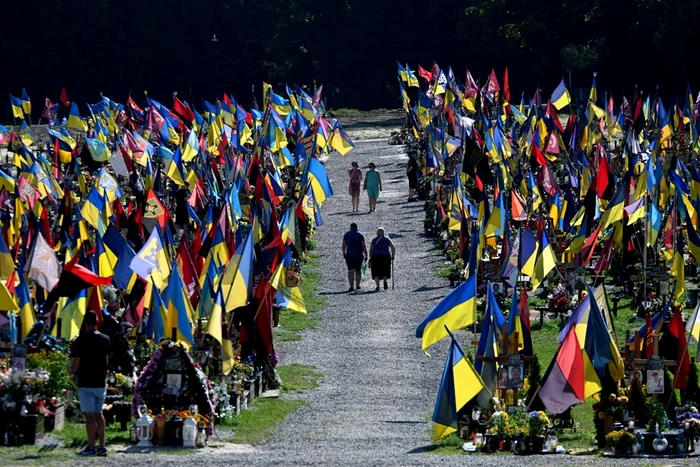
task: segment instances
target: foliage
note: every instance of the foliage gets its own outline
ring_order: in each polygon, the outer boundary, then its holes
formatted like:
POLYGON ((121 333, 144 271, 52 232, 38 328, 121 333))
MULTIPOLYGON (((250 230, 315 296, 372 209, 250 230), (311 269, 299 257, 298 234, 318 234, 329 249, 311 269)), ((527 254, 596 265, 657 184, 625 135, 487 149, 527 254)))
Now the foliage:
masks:
POLYGON ((690 370, 687 379, 687 387, 681 391, 682 400, 687 403, 690 403, 697 407, 700 403, 700 386, 698 378, 698 364, 693 356, 691 360, 690 370))
POLYGON ((436 211, 436 201, 426 201, 424 209, 425 210, 424 227, 425 229, 429 230, 434 228, 435 219, 436 211))
POLYGON ((675 417, 675 408, 680 405, 680 395, 679 390, 673 388, 673 381, 674 377, 668 367, 665 367, 664 372, 664 393, 661 397, 661 400, 665 401, 666 412, 668 419, 673 420, 675 417))
POLYGON ((549 420, 545 412, 541 411, 533 411, 527 414, 527 432, 529 437, 539 436, 544 434, 545 429, 549 424, 549 420))
POLYGON ((541 376, 540 374, 541 370, 539 360, 539 358, 531 362, 528 369, 527 378, 529 386, 526 392, 525 401, 526 407, 531 402, 541 382, 541 376))
POLYGON ((612 431, 606 435, 606 446, 613 449, 623 451, 629 448, 631 448, 634 443, 635 439, 634 435, 626 430, 616 430, 612 431))
POLYGON ((648 414, 647 427, 647 431, 654 431, 658 423, 659 429, 663 429, 664 425, 665 415, 664 405, 656 400, 652 399, 648 399, 646 405, 646 409, 648 414))
POLYGON ((50 373, 50 378, 46 383, 42 385, 38 395, 44 396, 47 399, 51 397, 62 397, 65 390, 74 389, 75 385, 69 374, 70 361, 67 355, 59 351, 52 351, 48 352, 40 352, 27 355, 27 369, 34 369, 42 368, 50 373))

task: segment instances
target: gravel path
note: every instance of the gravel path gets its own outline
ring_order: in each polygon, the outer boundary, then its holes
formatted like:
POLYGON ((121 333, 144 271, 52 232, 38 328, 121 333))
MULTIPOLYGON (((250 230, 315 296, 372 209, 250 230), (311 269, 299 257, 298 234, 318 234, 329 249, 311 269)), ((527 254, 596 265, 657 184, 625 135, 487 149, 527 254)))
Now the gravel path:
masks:
MULTIPOLYGON (((623 465, 596 457, 555 456, 439 456, 425 452, 431 443, 432 427, 430 421, 448 344, 443 342, 433 347, 430 358, 421 353, 419 340, 414 335, 416 326, 436 303, 449 292, 444 279, 435 278, 434 269, 443 260, 433 249, 433 240, 422 236, 423 203, 407 203, 406 157, 401 146, 387 146, 385 142, 357 142, 357 148, 346 159, 334 155, 325 163, 336 193, 323 207, 324 226, 316 232, 322 277, 319 294, 328 298, 328 308, 322 312, 321 325, 316 329, 303 332, 303 341, 279 343, 278 350, 284 364, 297 363, 315 365, 324 376, 319 389, 295 395, 309 404, 291 415, 279 427, 272 440, 258 448, 180 456, 159 454, 134 456, 122 454, 110 456, 107 461, 113 465, 136 461, 140 465, 198 465, 202 464, 277 465, 453 465, 458 464, 512 466, 557 464, 564 465, 623 465), (374 292, 374 283, 368 278, 364 278, 362 291, 347 294, 346 268, 340 252, 342 237, 352 221, 357 222, 369 243, 377 227, 383 226, 396 243, 396 290, 374 292), (382 174, 384 188, 375 214, 366 213, 367 199, 363 192, 362 213, 350 213, 346 179, 351 160, 357 160, 362 168, 373 160, 382 174)), ((650 464, 649 460, 625 461, 625 465, 650 464)), ((468 336, 461 332, 458 339, 466 344, 468 336)))

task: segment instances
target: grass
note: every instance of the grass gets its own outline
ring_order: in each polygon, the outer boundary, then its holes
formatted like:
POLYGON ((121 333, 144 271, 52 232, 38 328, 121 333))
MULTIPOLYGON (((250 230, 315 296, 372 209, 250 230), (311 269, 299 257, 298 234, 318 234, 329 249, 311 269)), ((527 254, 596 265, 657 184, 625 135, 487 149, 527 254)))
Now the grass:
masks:
MULTIPOLYGON (((84 424, 70 423, 66 423, 61 431, 54 432, 55 436, 62 441, 67 448, 75 448, 79 449, 87 445, 87 436, 84 424)), ((107 446, 118 444, 130 444, 130 440, 129 431, 120 431, 120 425, 115 423, 107 427, 105 431, 105 441, 107 446)))
MULTIPOLYGON (((60 448, 56 447, 42 448, 38 445, 30 445, 0 449, 0 465, 51 465, 61 462, 67 462, 75 457, 76 452, 87 445, 87 435, 83 424, 66 422, 62 430, 51 432, 52 436, 63 442, 64 447, 60 448)), ((106 428, 106 443, 108 447, 115 445, 130 445, 129 432, 119 431, 119 424, 112 424, 106 428)))
MULTIPOLYGON (((296 399, 272 398, 256 398, 250 409, 230 418, 226 425, 234 430, 232 442, 237 443, 255 445, 260 445, 269 439, 273 432, 275 427, 291 413, 301 407, 307 405, 304 401, 296 399)), ((293 364, 278 367, 278 371, 282 380, 282 393, 303 392, 317 387, 322 376, 313 366, 293 364)))
POLYGON ((283 392, 301 392, 318 387, 322 374, 318 373, 314 366, 295 364, 281 366, 277 368, 279 375, 283 382, 282 387, 283 392))
POLYGON ((327 305, 327 301, 324 297, 319 297, 316 293, 320 279, 319 266, 319 255, 309 255, 308 260, 303 268, 301 290, 305 305, 307 310, 307 314, 301 313, 294 311, 283 309, 280 314, 280 327, 275 330, 275 339, 278 341, 296 341, 301 340, 301 336, 298 332, 308 329, 312 329, 318 326, 320 318, 315 314, 327 305))
POLYGON ((356 114, 360 112, 358 109, 354 108, 341 108, 337 109, 331 109, 330 112, 331 112, 337 117, 341 117, 356 114))

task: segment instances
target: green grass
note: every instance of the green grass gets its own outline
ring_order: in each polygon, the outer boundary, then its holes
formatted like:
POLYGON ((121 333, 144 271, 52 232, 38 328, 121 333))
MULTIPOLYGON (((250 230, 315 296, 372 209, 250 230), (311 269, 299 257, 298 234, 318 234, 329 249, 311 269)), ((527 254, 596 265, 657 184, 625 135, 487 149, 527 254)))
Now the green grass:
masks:
MULTIPOLYGON (((67 448, 77 448, 77 450, 87 445, 87 436, 84 424, 70 423, 66 423, 61 431, 54 432, 54 435, 62 441, 67 448)), ((107 446, 118 444, 130 445, 130 440, 129 431, 120 431, 120 425, 115 423, 107 427, 105 431, 105 441, 107 446)))
MULTIPOLYGON (((275 398, 257 398, 249 409, 232 418, 227 422, 227 426, 233 428, 234 432, 232 442, 244 444, 259 445, 268 440, 273 433, 275 427, 291 413, 301 407, 307 404, 303 401, 295 399, 275 398)), ((293 364, 294 365, 281 366, 277 368, 282 380, 282 393, 288 393, 299 392, 316 388, 322 376, 313 366, 293 364)))
POLYGON ((439 265, 436 274, 436 276, 440 278, 449 279, 450 275, 454 272, 454 267, 453 263, 448 265, 439 265))
MULTIPOLYGON (((87 437, 84 424, 66 422, 62 430, 51 432, 51 435, 63 442, 64 448, 42 449, 37 445, 30 445, 8 448, 0 448, 0 465, 54 465, 58 463, 67 462, 75 457, 75 453, 87 445, 87 437)), ((115 445, 130 445, 129 431, 119 431, 119 424, 114 424, 106 427, 106 444, 108 448, 115 445)))
POLYGON ((331 112, 337 117, 341 117, 356 114, 360 112, 358 109, 352 108, 341 108, 337 109, 331 109, 330 112, 331 112))
POLYGON ((273 432, 274 428, 292 412, 307 404, 303 401, 299 400, 290 400, 267 398, 257 398, 248 410, 241 412, 238 416, 234 417, 232 422, 229 426, 234 429, 234 435, 231 441, 235 443, 255 445, 260 445, 269 439, 273 432))

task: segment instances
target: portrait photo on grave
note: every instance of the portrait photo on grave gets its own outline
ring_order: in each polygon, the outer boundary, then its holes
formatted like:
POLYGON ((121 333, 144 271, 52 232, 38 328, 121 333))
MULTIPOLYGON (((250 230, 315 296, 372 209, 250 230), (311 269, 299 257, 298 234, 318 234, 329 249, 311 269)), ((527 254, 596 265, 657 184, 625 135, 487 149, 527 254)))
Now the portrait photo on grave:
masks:
POLYGON ((523 365, 518 366, 510 366, 508 369, 508 389, 516 389, 523 388, 523 384, 524 382, 522 376, 524 372, 523 369, 523 365))
POLYGON ((663 370, 647 370, 647 394, 664 394, 664 385, 663 370))
POLYGON ((503 367, 499 370, 498 383, 498 389, 508 389, 508 369, 507 367, 503 367))

